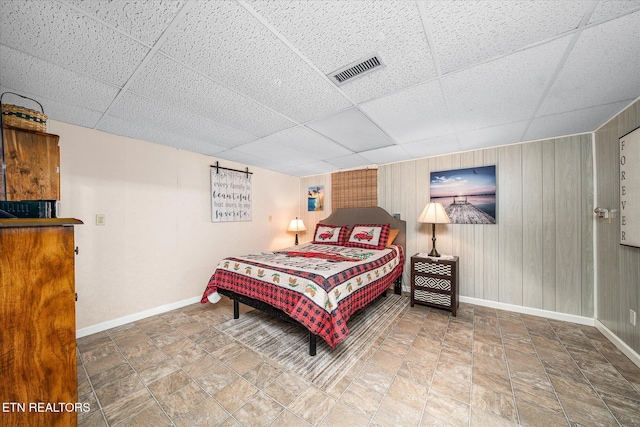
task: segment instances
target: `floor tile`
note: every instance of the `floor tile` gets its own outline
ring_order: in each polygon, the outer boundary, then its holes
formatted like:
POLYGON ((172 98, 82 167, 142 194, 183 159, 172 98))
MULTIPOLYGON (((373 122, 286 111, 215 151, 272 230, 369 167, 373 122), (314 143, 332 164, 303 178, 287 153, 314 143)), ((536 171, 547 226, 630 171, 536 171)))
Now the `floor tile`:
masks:
POLYGON ((234 417, 242 426, 255 427, 269 426, 280 414, 284 409, 284 407, 263 393, 259 392, 233 414, 234 417))
MULTIPOLYGON (((341 403, 337 403, 331 410, 321 423, 320 426, 323 427, 347 426, 352 427, 365 427, 369 425, 369 418, 363 416, 353 409, 346 406, 341 403)), ((293 425, 292 423, 287 425, 293 425)))
POLYGON ((191 382, 160 401, 161 406, 172 420, 177 418, 189 412, 209 396, 195 383, 191 382))
POLYGON ((209 426, 217 425, 229 417, 230 414, 225 410, 212 398, 208 397, 196 405, 195 407, 185 414, 174 420, 174 424, 178 427, 209 426))
POLYGON ((271 426, 277 427, 281 426, 310 427, 311 425, 297 416, 285 408, 280 414, 274 421, 271 426))
POLYGON ((409 426, 418 425, 421 417, 421 410, 416 409, 408 405, 402 400, 398 400, 388 395, 383 400, 378 410, 375 415, 373 420, 377 425, 390 427, 403 426, 409 426))
POLYGON ((110 405, 101 405, 106 419, 110 425, 114 425, 120 422, 124 421, 157 404, 157 402, 146 388, 144 388, 128 395, 127 397, 115 402, 110 405))
POLYGON ((232 413, 247 402, 252 397, 256 394, 259 390, 243 378, 238 378, 238 379, 224 388, 213 396, 221 405, 223 408, 232 413))
POLYGON ((512 422, 518 422, 516 405, 513 396, 497 392, 495 390, 475 384, 472 387, 471 404, 473 407, 478 408, 491 413, 512 422))
POLYGON ((171 421, 160 406, 156 404, 149 407, 120 424, 117 426, 128 427, 139 427, 156 426, 160 427, 165 426, 171 426, 171 421))
POLYGON ((400 376, 396 376, 388 392, 388 396, 404 402, 410 406, 420 411, 422 411, 428 395, 428 387, 419 384, 400 376))
POLYGON ((243 377, 258 388, 263 389, 272 382, 278 377, 282 374, 282 370, 279 369, 268 363, 261 362, 260 364, 252 368, 248 371, 243 374, 243 377))
POLYGON ((179 369, 159 379, 148 385, 148 388, 157 400, 161 400, 190 383, 192 381, 191 377, 181 370, 179 369))
POLYGON ((432 391, 429 395, 424 411, 422 425, 441 425, 464 426, 469 426, 470 406, 452 398, 432 391))
POLYGON ((276 400, 281 404, 286 407, 294 400, 305 390, 309 387, 309 384, 303 380, 296 374, 286 371, 279 376, 270 384, 264 389, 267 394, 276 400))
MULTIPOLYGON (((218 305, 195 304, 82 338, 77 340, 78 380, 79 401, 90 404, 91 411, 79 414, 78 426, 194 425, 243 426, 251 425, 294 426, 361 426, 420 425, 424 426, 577 425, 639 425, 640 389, 640 370, 595 328, 463 303, 455 318, 448 312, 421 306, 409 308, 359 358, 340 381, 328 389, 317 388, 280 364, 237 343, 216 328, 217 324, 233 319, 232 303, 225 297, 218 305)), ((243 314, 251 309, 241 306, 243 314)))
POLYGON ((359 414, 368 419, 371 419, 375 414, 385 394, 382 392, 376 391, 368 387, 364 384, 356 380, 351 383, 339 399, 339 403, 347 407, 351 408, 359 414))
POLYGON ((316 387, 309 387, 297 398, 288 406, 289 410, 310 424, 317 425, 329 412, 335 403, 336 400, 327 395, 316 387))

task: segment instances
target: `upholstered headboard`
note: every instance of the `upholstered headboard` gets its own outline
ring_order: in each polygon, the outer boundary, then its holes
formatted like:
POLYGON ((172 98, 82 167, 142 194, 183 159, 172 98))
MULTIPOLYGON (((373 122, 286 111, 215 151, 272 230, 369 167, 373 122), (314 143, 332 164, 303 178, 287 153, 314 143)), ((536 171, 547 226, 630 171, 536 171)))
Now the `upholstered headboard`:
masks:
POLYGON ((324 224, 339 225, 347 225, 351 227, 356 224, 361 223, 389 223, 392 229, 400 229, 399 233, 393 243, 402 246, 406 257, 406 221, 395 218, 385 210, 379 207, 363 207, 359 208, 346 208, 336 209, 331 215, 326 218, 319 221, 324 224))

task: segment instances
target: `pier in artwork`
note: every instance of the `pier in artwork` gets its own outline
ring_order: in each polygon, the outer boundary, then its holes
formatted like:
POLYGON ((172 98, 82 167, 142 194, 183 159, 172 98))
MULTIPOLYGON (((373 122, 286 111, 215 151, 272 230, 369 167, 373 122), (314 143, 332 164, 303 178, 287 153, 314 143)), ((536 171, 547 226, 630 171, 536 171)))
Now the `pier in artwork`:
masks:
POLYGON ((451 204, 450 204, 444 208, 452 223, 490 224, 495 224, 496 222, 495 218, 468 202, 466 197, 456 197, 451 204))

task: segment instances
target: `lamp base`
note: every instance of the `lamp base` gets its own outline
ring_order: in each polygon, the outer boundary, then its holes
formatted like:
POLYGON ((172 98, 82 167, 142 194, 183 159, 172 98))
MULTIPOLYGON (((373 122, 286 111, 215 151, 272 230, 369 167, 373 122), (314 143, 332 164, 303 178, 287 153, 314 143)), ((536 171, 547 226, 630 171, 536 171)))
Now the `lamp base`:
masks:
POLYGON ((429 252, 429 256, 434 257, 440 257, 440 255, 436 249, 436 245, 435 228, 435 224, 432 224, 432 249, 430 253, 429 252))
POLYGON ((295 245, 299 245, 298 237, 298 233, 296 231, 295 238, 295 245))

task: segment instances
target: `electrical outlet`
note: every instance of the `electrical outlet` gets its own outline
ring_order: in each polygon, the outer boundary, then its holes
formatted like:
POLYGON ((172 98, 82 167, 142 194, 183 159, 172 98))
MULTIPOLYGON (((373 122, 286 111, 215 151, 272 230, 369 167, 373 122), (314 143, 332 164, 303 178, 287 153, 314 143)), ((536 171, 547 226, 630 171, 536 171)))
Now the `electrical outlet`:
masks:
POLYGON ((99 226, 105 226, 106 224, 106 218, 105 214, 96 214, 96 225, 99 226))
POLYGON ((630 309, 630 323, 634 326, 636 326, 636 312, 632 309, 630 309))

